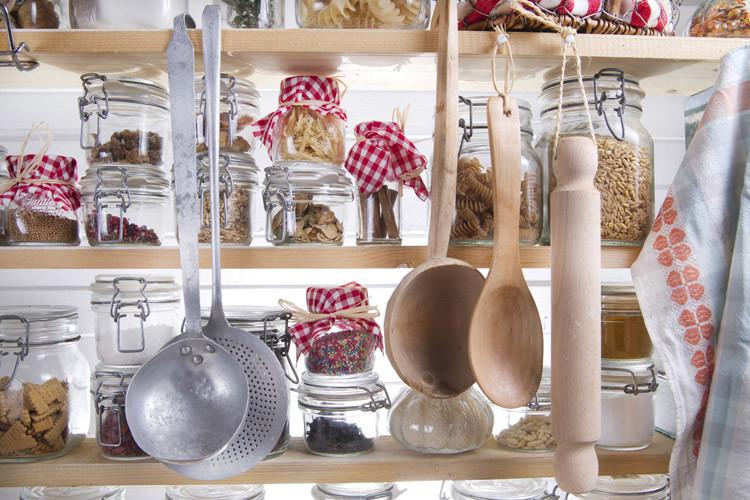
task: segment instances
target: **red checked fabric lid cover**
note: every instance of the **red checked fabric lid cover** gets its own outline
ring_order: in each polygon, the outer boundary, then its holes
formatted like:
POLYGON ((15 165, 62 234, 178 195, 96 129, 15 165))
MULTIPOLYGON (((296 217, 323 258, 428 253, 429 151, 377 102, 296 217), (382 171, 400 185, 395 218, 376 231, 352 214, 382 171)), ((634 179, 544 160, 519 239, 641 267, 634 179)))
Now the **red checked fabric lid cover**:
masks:
POLYGON ((428 193, 424 183, 419 175, 426 165, 426 159, 406 137, 399 126, 393 122, 370 121, 361 123, 356 126, 355 131, 357 142, 350 150, 346 160, 345 167, 355 178, 361 194, 370 194, 378 191, 386 181, 401 181, 406 185, 412 187, 421 200, 427 200, 428 193))
POLYGON ((334 114, 344 121, 348 120, 346 114, 340 107, 340 94, 338 82, 332 78, 316 76, 295 76, 284 79, 281 83, 279 98, 279 106, 277 110, 252 124, 254 137, 259 137, 270 153, 273 148, 274 130, 283 115, 294 106, 301 106, 317 112, 324 116, 334 114))
POLYGON ((77 180, 77 164, 75 158, 63 156, 42 156, 40 165, 36 168, 23 170, 24 165, 29 164, 36 155, 30 154, 24 156, 20 166, 18 156, 10 156, 6 157, 10 179, 2 183, 3 187, 8 186, 7 190, 0 194, 0 205, 7 206, 13 201, 19 204, 23 203, 25 207, 47 205, 51 205, 60 210, 73 212, 80 207, 80 194, 78 188, 74 185, 77 180), (22 178, 17 178, 21 169, 22 178), (62 183, 53 182, 57 180, 62 183))

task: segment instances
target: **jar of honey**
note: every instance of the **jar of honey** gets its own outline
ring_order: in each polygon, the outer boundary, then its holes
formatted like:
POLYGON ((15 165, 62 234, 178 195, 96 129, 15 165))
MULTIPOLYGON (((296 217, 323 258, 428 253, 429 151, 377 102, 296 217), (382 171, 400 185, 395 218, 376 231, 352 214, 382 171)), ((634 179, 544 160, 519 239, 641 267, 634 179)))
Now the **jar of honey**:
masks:
POLYGON ((601 355, 602 359, 627 360, 639 359, 644 360, 651 358, 653 348, 652 343, 632 284, 606 283, 602 285, 601 298, 602 307, 601 318, 601 355))

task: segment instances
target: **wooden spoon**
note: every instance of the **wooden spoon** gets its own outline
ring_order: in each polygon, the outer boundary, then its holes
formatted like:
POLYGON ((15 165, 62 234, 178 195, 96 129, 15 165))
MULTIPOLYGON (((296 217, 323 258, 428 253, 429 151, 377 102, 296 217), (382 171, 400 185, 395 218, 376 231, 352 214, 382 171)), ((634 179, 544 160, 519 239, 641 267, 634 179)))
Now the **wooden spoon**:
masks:
POLYGON ((474 382, 468 358, 468 334, 472 311, 484 281, 482 274, 472 266, 459 260, 446 257, 454 208, 457 166, 458 110, 458 46, 456 2, 452 0, 443 0, 440 9, 437 87, 436 116, 433 159, 431 220, 428 247, 428 260, 411 271, 396 288, 387 305, 384 325, 386 353, 396 372, 406 384, 428 396, 443 398, 453 397, 467 390, 474 382))
POLYGON ((494 184, 493 199, 494 225, 494 248, 491 268, 473 313, 469 337, 469 352, 472 370, 481 389, 492 402, 505 408, 515 408, 529 404, 538 389, 543 369, 543 334, 539 313, 522 272, 518 242, 519 232, 521 161, 520 129, 517 101, 507 97, 509 114, 504 113, 504 98, 491 96, 488 100, 487 110, 494 184))

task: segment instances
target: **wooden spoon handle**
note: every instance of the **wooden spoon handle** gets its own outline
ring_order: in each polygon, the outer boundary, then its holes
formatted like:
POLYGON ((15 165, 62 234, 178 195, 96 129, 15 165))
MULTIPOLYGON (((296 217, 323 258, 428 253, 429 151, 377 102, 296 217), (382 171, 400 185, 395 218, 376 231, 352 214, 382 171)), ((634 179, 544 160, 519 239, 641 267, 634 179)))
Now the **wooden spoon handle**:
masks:
POLYGON ((458 42, 456 0, 442 0, 440 10, 440 18, 438 30, 438 56, 436 90, 436 103, 431 193, 431 211, 428 241, 428 258, 446 257, 449 242, 451 223, 454 214, 458 147, 458 42))
POLYGON ((551 285, 552 309, 552 369, 551 373, 552 407, 552 431, 558 444, 554 459, 554 473, 558 484, 564 491, 576 494, 587 492, 594 487, 598 473, 598 463, 594 445, 600 436, 601 381, 600 370, 600 339, 601 317, 600 268, 601 260, 600 233, 600 195, 592 183, 597 167, 597 150, 591 139, 583 136, 560 138, 557 159, 552 162, 558 185, 550 196, 551 285))

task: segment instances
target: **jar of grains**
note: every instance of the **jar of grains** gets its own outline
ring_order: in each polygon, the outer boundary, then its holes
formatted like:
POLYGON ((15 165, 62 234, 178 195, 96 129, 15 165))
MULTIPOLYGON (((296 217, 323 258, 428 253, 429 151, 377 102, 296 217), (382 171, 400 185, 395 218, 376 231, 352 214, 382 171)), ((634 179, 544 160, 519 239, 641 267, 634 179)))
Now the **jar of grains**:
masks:
POLYGON ((78 312, 73 306, 0 306, 0 348, 3 362, 0 366, 0 461, 21 462, 34 461, 61 456, 73 448, 84 439, 89 426, 89 366, 79 347, 78 312))
POLYGON ((203 484, 201 485, 167 486, 165 494, 165 500, 263 500, 265 497, 265 490, 264 485, 231 485, 203 484))
MULTIPOLYGON (((220 131, 219 146, 222 152, 241 153, 251 153, 254 149, 254 139, 251 126, 260 116, 260 95, 253 83, 247 80, 226 74, 222 74, 220 78, 220 94, 219 117, 220 131)), ((196 77, 195 82, 196 96, 195 102, 197 139, 198 143, 196 151, 200 153, 208 150, 205 144, 205 91, 202 77, 196 77)))
POLYGON ((148 165, 160 169, 166 174, 168 164, 170 125, 169 100, 167 89, 153 81, 123 76, 107 76, 94 73, 88 73, 81 76, 84 94, 79 99, 79 111, 81 122, 81 147, 85 150, 89 166, 100 164, 148 165))
MULTIPOLYGON (((456 481, 452 482, 450 487, 451 495, 451 500, 557 500, 557 495, 547 493, 547 481, 540 478, 527 478, 523 479, 456 481)), ((442 495, 442 487, 441 486, 441 499, 448 499, 442 495)))
POLYGON ((483 445, 492 433, 493 421, 493 414, 489 403, 479 390, 473 387, 457 396, 449 398, 431 398, 410 387, 404 387, 396 398, 389 413, 388 427, 393 438, 406 448, 425 453, 459 453, 477 448, 483 445))
POLYGON ((743 38, 750 37, 750 6, 747 0, 705 0, 695 11, 689 25, 689 37, 720 37, 743 38))
POLYGON ((602 287, 601 301, 602 305, 601 330, 602 359, 630 360, 645 360, 651 357, 653 349, 652 343, 632 284, 626 284, 604 283, 602 287))
POLYGON ((341 166, 333 164, 302 162, 284 162, 279 165, 266 168, 263 195, 263 200, 266 217, 266 240, 277 246, 296 245, 342 245, 343 241, 346 213, 346 204, 353 201, 353 184, 341 166))
POLYGON ((157 275, 112 275, 105 274, 95 276, 94 282, 90 285, 92 310, 95 314, 94 329, 98 359, 104 363, 112 365, 139 365, 145 363, 162 348, 164 344, 179 333, 180 311, 180 288, 175 282, 173 276, 157 275))
MULTIPOLYGON (((456 245, 492 245, 494 236, 493 207, 493 180, 486 109, 488 96, 467 98, 460 96, 459 119, 459 151, 455 209, 451 230, 450 243, 456 245)), ((537 243, 541 233, 543 213, 542 169, 540 160, 532 146, 533 132, 531 126, 532 113, 528 102, 519 99, 518 103, 521 132, 521 195, 519 219, 519 245, 533 245, 537 243)))
MULTIPOLYGON (((584 75, 583 81, 591 119, 597 143, 598 167, 593 183, 601 195, 601 245, 637 246, 642 245, 651 227, 654 209, 654 183, 653 140, 641 122, 643 91, 636 80, 619 69, 604 69, 595 74, 584 75)), ((554 189, 557 182, 552 168, 559 89, 559 77, 545 82, 540 98, 543 131, 537 145, 546 167, 550 194, 554 189)), ((559 131, 560 137, 575 135, 589 136, 589 131, 583 101, 576 76, 565 79, 563 93, 563 109, 559 131)), ((549 228, 545 228, 545 236, 548 241, 549 228)))
POLYGON ((601 389, 601 436, 596 447, 617 450, 635 450, 647 447, 651 442, 655 428, 654 396, 658 386, 654 366, 650 360, 602 360, 601 371, 602 382, 601 389))
POLYGON ((501 447, 517 451, 540 452, 550 451, 556 449, 556 441, 552 434, 551 411, 551 392, 550 369, 547 365, 543 370, 543 374, 539 388, 534 398, 526 406, 514 409, 505 409, 495 405, 495 440, 501 447))
POLYGON ((571 500, 664 500, 670 499, 670 489, 668 476, 659 474, 660 475, 638 475, 604 476, 599 477, 592 491, 588 493, 568 496, 571 500))
POLYGON ((134 460, 148 458, 147 454, 138 446, 128 426, 125 408, 125 400, 127 389, 134 374, 140 366, 123 366, 109 365, 101 363, 97 365, 91 379, 94 410, 97 417, 96 424, 96 436, 100 452, 105 458, 113 460, 134 460))
POLYGON ((303 415, 304 429, 303 436, 307 449, 314 454, 326 456, 348 456, 361 454, 372 450, 379 435, 379 426, 380 410, 391 408, 391 402, 386 389, 376 373, 370 371, 361 374, 340 376, 319 375, 307 372, 302 374, 300 383, 297 388, 298 396, 298 406, 303 415))
POLYGON ((170 207, 170 193, 169 184, 163 173, 144 166, 129 166, 105 164, 92 167, 81 181, 81 190, 84 226, 89 245, 123 245, 156 246, 161 245, 167 225, 167 217, 170 207))
POLYGON ((409 29, 418 30, 427 28, 430 18, 431 6, 428 0, 387 0, 376 3, 360 0, 356 0, 344 4, 335 0, 325 0, 321 2, 316 2, 312 0, 296 0, 296 18, 298 26, 302 28, 364 28, 409 29))
POLYGON ((80 486, 78 487, 25 487, 20 490, 19 500, 125 500, 125 486, 80 486))
POLYGON ((341 484, 317 484, 312 487, 312 498, 316 500, 391 500, 399 496, 403 491, 398 489, 394 483, 345 483, 341 484))

